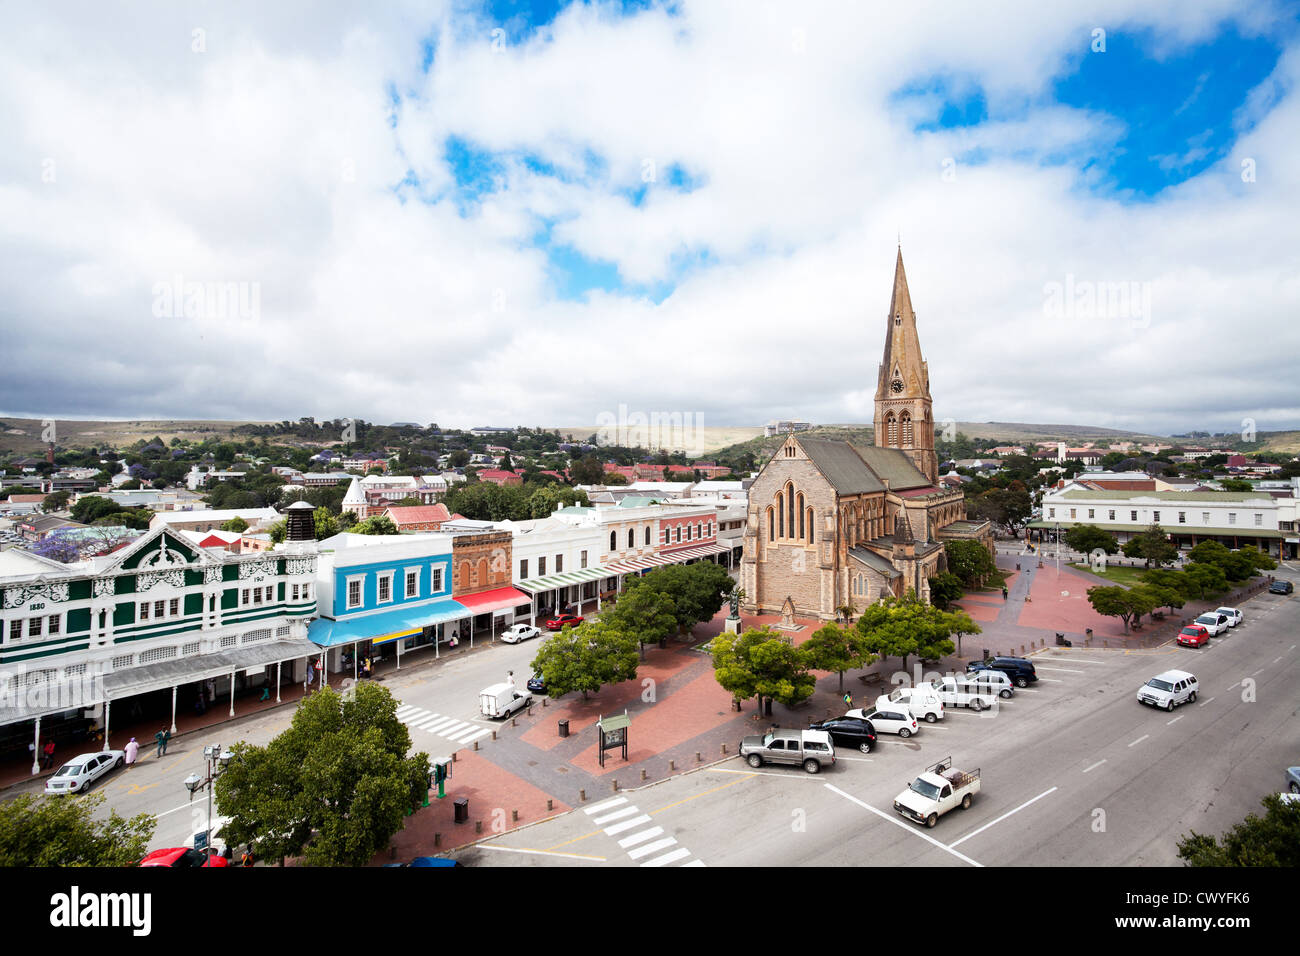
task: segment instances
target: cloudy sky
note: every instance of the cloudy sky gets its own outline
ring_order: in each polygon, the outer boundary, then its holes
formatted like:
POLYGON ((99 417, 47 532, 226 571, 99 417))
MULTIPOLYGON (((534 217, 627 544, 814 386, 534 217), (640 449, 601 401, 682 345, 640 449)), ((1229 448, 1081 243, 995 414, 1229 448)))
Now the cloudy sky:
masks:
POLYGON ((0 17, 0 315, 5 357, 0 413, 37 417, 336 418, 478 424, 593 424, 619 410, 692 414, 706 425, 759 424, 773 417, 869 422, 899 233, 939 418, 1109 425, 1148 431, 1300 427, 1300 149, 1300 7, 1278 2, 1099 0, 1078 3, 652 2, 218 3, 6 5, 0 17))

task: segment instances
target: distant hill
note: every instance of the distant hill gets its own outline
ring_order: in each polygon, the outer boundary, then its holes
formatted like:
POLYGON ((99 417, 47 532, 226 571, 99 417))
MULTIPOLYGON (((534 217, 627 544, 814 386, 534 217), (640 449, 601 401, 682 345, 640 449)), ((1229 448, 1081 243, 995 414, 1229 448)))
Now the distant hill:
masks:
MULTIPOLYGON (((238 421, 168 420, 112 421, 83 421, 56 419, 54 425, 56 446, 62 449, 98 447, 102 445, 119 448, 129 445, 140 439, 147 441, 157 436, 169 443, 174 436, 194 441, 201 441, 215 437, 229 438, 239 426, 249 424, 270 424, 238 421)), ((47 445, 42 437, 47 428, 43 419, 0 419, 0 454, 42 455, 47 445)))

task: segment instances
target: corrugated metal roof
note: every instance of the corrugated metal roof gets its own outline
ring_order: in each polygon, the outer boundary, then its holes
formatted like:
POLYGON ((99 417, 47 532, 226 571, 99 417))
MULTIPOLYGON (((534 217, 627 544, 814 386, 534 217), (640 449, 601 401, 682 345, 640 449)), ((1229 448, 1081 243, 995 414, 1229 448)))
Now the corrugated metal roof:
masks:
POLYGON ((796 439, 801 447, 838 494, 851 495, 883 491, 885 486, 850 443, 836 440, 801 437, 796 439))
POLYGON ((888 560, 865 548, 860 547, 848 548, 848 554, 851 558, 890 579, 901 577, 901 572, 888 560))
POLYGON ((898 449, 872 446, 851 446, 876 475, 888 482, 890 490, 896 491, 931 486, 929 479, 921 472, 904 452, 898 449))
POLYGON ((1185 502, 1220 502, 1224 503, 1241 502, 1270 497, 1262 492, 1164 491, 1145 490, 1133 491, 1109 490, 1096 491, 1075 489, 1064 492, 1056 497, 1072 500, 1129 500, 1149 498, 1172 503, 1185 502))

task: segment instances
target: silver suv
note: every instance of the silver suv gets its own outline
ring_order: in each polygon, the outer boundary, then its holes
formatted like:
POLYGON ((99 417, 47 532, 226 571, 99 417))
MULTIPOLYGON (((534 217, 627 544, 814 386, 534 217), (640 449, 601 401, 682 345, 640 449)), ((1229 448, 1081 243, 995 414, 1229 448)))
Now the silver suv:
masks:
POLYGON ((799 730, 775 729, 762 736, 748 736, 742 739, 738 753, 754 768, 762 767, 764 763, 800 765, 809 773, 817 773, 825 766, 833 765, 835 761, 834 749, 829 733, 817 730, 799 730))

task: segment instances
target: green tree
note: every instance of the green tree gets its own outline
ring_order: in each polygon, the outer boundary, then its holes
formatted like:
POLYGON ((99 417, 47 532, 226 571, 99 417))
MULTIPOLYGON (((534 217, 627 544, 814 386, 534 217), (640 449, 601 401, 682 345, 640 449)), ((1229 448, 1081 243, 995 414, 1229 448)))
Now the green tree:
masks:
POLYGON ((1160 567, 1170 563, 1177 557, 1178 551, 1176 547, 1158 524, 1152 524, 1140 534, 1132 538, 1124 547, 1123 553, 1129 557, 1137 557, 1145 560, 1147 568, 1160 567))
POLYGON ((765 700, 775 700, 787 706, 792 706, 810 697, 815 689, 815 678, 808 672, 805 657, 785 635, 778 634, 765 627, 750 629, 737 637, 724 632, 711 642, 716 681, 738 700, 757 696, 759 712, 763 713, 765 700))
POLYGON ((72 508, 70 512, 73 520, 86 524, 92 524, 97 518, 116 513, 123 509, 111 499, 96 495, 82 496, 72 508))
POLYGON ((908 658, 914 653, 928 660, 951 654, 955 648, 949 638, 959 627, 976 628, 967 615, 942 611, 938 608, 922 603, 910 589, 903 598, 891 596, 869 606, 855 624, 866 643, 866 647, 883 658, 894 656, 902 658, 902 669, 906 669, 908 658))
POLYGON ((962 597, 964 590, 960 579, 950 571, 944 571, 929 579, 930 598, 932 603, 937 607, 945 610, 954 602, 962 597))
POLYGON ((1196 600, 1212 598, 1228 589, 1228 580, 1221 567, 1211 563, 1192 562, 1184 570, 1184 594, 1190 599, 1196 600))
POLYGON ((1095 525, 1089 524, 1080 524, 1072 527, 1064 533, 1065 542, 1072 550, 1086 554, 1090 554, 1098 548, 1107 554, 1116 554, 1119 550, 1119 545, 1114 535, 1104 531, 1095 525))
POLYGON ((1300 867, 1300 804, 1286 801, 1278 794, 1269 794, 1260 801, 1266 812, 1261 816, 1252 812, 1219 839, 1192 831, 1178 842, 1178 855, 1191 867, 1300 867))
POLYGON ((614 606, 604 612, 600 621, 611 623, 637 638, 643 658, 645 643, 663 643, 679 629, 675 602, 669 594, 651 587, 634 587, 625 592, 614 606))
POLYGON ((223 523, 220 527, 222 531, 241 533, 246 532, 249 526, 247 521, 238 515, 223 523))
POLYGON ((945 542, 949 570, 956 575, 966 587, 982 586, 985 579, 996 571, 996 566, 992 557, 984 546, 977 541, 961 540, 945 542))
POLYGON ((268 527, 267 532, 273 544, 278 544, 284 542, 287 532, 287 524, 285 519, 279 519, 268 527))
POLYGON ((576 485, 583 484, 589 485, 602 483, 604 476, 604 466, 594 454, 590 454, 572 462, 569 471, 571 481, 576 485))
POLYGON ((144 813, 126 820, 113 809, 106 820, 95 818, 95 814, 106 798, 101 792, 78 798, 48 797, 23 794, 0 803, 0 867, 72 867, 76 866, 129 867, 146 855, 157 822, 154 816, 144 813))
POLYGON ((871 651, 862 633, 856 627, 843 627, 831 621, 816 631, 799 648, 809 669, 838 673, 838 692, 843 693, 843 677, 846 670, 861 668, 875 662, 878 658, 871 651))
POLYGON ((1220 481, 1221 489, 1226 492, 1250 492, 1254 491, 1254 487, 1251 482, 1243 479, 1231 478, 1225 478, 1220 481))
POLYGON ((392 519, 385 515, 376 515, 358 522, 349 529, 351 533, 370 535, 396 535, 400 533, 392 519))
POLYGON ((218 811, 232 819, 225 826, 225 838, 233 844, 249 842, 265 860, 302 855, 311 866, 362 866, 402 827, 404 814, 422 801, 429 783, 429 756, 424 751, 408 757, 411 741, 407 728, 396 716, 397 702, 385 687, 365 681, 343 696, 326 687, 301 702, 288 728, 263 748, 242 742, 232 748, 233 759, 215 784, 218 811))
POLYGON ((71 496, 69 491, 59 491, 47 495, 43 500, 41 506, 42 511, 47 512, 52 512, 62 510, 67 507, 71 496))
POLYGON ((603 686, 635 678, 638 664, 638 639, 620 624, 602 620, 585 622, 576 629, 566 627, 542 644, 532 662, 533 672, 542 674, 549 698, 558 698, 572 691, 581 691, 584 700, 603 686))
POLYGON ((326 506, 321 506, 314 509, 313 514, 313 527, 315 540, 319 541, 339 533, 340 529, 337 517, 326 506))
POLYGON ((1157 606, 1155 596, 1140 586, 1128 589, 1118 586, 1097 586, 1088 589, 1087 594, 1090 603, 1095 611, 1104 616, 1117 616, 1123 621, 1126 634, 1142 615, 1149 613, 1157 606))

